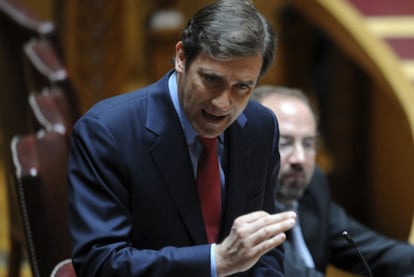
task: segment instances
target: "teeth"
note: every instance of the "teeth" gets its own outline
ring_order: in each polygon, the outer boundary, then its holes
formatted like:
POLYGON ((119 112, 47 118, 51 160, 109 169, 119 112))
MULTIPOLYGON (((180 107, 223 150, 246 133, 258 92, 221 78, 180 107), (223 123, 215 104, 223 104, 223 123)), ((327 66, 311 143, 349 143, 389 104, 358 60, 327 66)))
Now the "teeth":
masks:
POLYGON ((225 115, 221 116, 219 115, 215 115, 205 111, 204 109, 202 112, 205 117, 210 120, 214 121, 218 121, 222 120, 227 116, 225 115))
POLYGON ((224 117, 222 116, 208 115, 209 118, 216 121, 220 120, 224 117))
POLYGON ((209 115, 208 117, 214 120, 218 120, 221 118, 219 116, 209 115))

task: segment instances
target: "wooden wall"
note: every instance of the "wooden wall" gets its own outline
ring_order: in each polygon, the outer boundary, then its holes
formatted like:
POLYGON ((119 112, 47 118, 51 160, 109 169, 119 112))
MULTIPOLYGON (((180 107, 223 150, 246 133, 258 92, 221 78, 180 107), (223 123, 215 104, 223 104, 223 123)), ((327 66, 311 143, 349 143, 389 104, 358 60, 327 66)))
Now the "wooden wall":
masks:
MULTIPOLYGON (((70 73, 80 93, 83 111, 85 111, 97 101, 103 98, 121 93, 147 84, 163 75, 165 71, 171 68, 171 60, 175 44, 179 39, 181 28, 171 29, 164 31, 150 31, 147 26, 148 18, 158 7, 178 10, 182 15, 185 23, 196 10, 211 1, 205 0, 194 0, 190 2, 181 0, 175 1, 165 1, 121 0, 117 1, 103 0, 23 0, 24 3, 30 7, 42 17, 55 21, 64 45, 65 59, 70 73)), ((260 0, 256 4, 268 18, 274 18, 273 12, 279 1, 271 2, 260 0)))
MULTIPOLYGON (((309 19, 299 14, 292 14, 283 7, 289 0, 255 0, 256 5, 273 24, 279 35, 279 43, 276 62, 260 83, 280 84, 300 87, 310 95, 322 111, 321 130, 324 146, 320 160, 331 179, 334 197, 353 215, 365 223, 389 235, 403 239, 407 237, 414 207, 410 198, 414 195, 412 183, 414 171, 409 168, 414 162, 413 140, 409 131, 409 125, 400 105, 389 91, 383 91, 354 58, 336 43, 335 39, 309 19)), ((53 19, 57 24, 63 41, 66 64, 80 94, 84 111, 100 99, 143 86, 158 78, 171 66, 170 62, 174 49, 175 42, 179 39, 180 28, 163 31, 151 31, 147 28, 148 18, 160 6, 178 10, 186 21, 194 11, 210 1, 206 0, 149 1, 141 0, 70 0, 24 0, 43 16, 53 19)))

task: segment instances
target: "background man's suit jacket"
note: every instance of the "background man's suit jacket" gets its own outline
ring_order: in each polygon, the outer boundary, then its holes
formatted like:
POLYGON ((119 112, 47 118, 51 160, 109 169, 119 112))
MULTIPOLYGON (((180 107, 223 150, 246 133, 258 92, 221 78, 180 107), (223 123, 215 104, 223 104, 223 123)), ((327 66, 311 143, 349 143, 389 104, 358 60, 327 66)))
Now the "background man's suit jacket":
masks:
MULTIPOLYGON (((328 182, 325 176, 318 167, 316 168, 309 187, 302 198, 299 202, 299 217, 304 238, 313 258, 318 271, 325 273, 327 267, 330 263, 339 268, 355 273, 367 274, 357 254, 341 235, 344 230, 348 231, 359 249, 367 260, 374 276, 387 276, 391 277, 406 276, 414 276, 414 247, 402 242, 399 242, 385 237, 362 225, 347 215, 343 209, 331 201, 328 182)), ((297 276, 316 276, 307 272, 297 276)), ((285 247, 286 257, 292 254, 285 247)), ((284 264, 286 267, 295 265, 284 264)))
MULTIPOLYGON (((98 103, 77 122, 73 132, 68 166, 70 186, 70 231, 73 242, 73 260, 79 276, 139 276, 165 276, 210 276, 210 246, 207 242, 193 171, 183 131, 169 95, 167 74, 158 82, 140 90, 111 98, 98 103), (79 271, 80 265, 88 271, 79 271)), ((279 164, 277 123, 275 117, 259 104, 251 101, 243 113, 247 120, 243 127, 236 121, 225 133, 224 169, 226 176, 226 186, 220 239, 228 236, 233 221, 237 216, 258 210, 274 212, 273 195, 279 164)), ((283 253, 277 247, 262 258, 248 276, 281 276, 277 273, 282 262, 283 253)))

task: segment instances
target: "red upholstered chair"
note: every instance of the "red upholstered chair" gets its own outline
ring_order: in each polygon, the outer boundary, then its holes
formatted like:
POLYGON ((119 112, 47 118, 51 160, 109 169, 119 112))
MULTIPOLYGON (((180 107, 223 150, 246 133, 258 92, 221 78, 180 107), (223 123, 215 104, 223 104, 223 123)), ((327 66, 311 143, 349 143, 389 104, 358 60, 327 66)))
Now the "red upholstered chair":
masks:
POLYGON ((71 260, 70 259, 66 259, 56 265, 51 274, 50 277, 76 277, 76 273, 75 273, 73 265, 71 260))
POLYGON ((21 43, 27 41, 34 37, 48 38, 52 41, 59 55, 62 56, 61 43, 57 32, 56 31, 56 25, 53 21, 42 18, 28 8, 22 0, 0 0, 0 22, 2 22, 2 33, 6 32, 8 36, 14 36, 14 41, 19 41, 20 46, 18 50, 21 50, 21 43))
POLYGON ((68 222, 67 215, 68 211, 67 194, 67 164, 68 146, 66 138, 61 133, 41 130, 36 134, 14 137, 11 144, 20 207, 23 217, 23 223, 30 264, 33 276, 37 277, 50 275, 57 263, 70 257, 70 241, 68 231, 68 222))
POLYGON ((54 44, 48 39, 40 39, 34 38, 24 44, 24 54, 23 58, 25 73, 25 78, 28 85, 28 88, 31 92, 40 91, 45 87, 60 87, 62 92, 64 93, 70 106, 71 116, 76 119, 80 114, 80 109, 78 96, 70 79, 66 68, 59 56, 54 44))
POLYGON ((27 101, 28 91, 25 83, 22 77, 24 74, 22 60, 22 48, 24 43, 32 37, 48 37, 53 40, 55 27, 53 23, 49 21, 39 19, 36 15, 32 13, 17 0, 0 0, 0 7, 0 105, 0 158, 3 162, 6 179, 6 187, 8 204, 9 236, 10 246, 8 260, 8 277, 16 277, 20 276, 19 271, 23 255, 22 251, 24 239, 23 230, 17 205, 17 200, 12 169, 11 155, 9 146, 12 136, 17 133, 22 134, 27 133, 27 119, 26 115, 29 109, 27 101))
POLYGON ((29 102, 32 114, 32 125, 34 130, 45 129, 48 131, 53 131, 58 132, 64 135, 68 141, 76 118, 73 117, 71 107, 63 90, 59 87, 45 87, 40 93, 36 92, 29 95, 29 102))
POLYGON ((55 24, 49 20, 45 20, 41 18, 26 7, 22 1, 16 0, 0 0, 0 21, 4 24, 2 28, 7 29, 11 32, 13 32, 19 40, 27 40, 32 37, 37 36, 48 37, 55 38, 55 24))

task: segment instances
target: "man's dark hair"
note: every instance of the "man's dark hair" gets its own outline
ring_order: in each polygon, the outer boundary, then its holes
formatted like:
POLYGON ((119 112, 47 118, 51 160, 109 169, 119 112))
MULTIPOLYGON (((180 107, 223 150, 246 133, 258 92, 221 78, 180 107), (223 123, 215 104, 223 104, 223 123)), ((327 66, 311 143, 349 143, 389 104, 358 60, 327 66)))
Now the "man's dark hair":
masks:
POLYGON ((202 50, 212 57, 221 60, 230 60, 235 57, 246 57, 253 56, 259 53, 263 54, 263 63, 259 76, 263 76, 273 62, 275 54, 275 35, 271 26, 264 16, 259 12, 251 1, 245 0, 219 0, 202 8, 191 18, 182 34, 181 39, 186 60, 186 69, 202 50))

